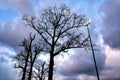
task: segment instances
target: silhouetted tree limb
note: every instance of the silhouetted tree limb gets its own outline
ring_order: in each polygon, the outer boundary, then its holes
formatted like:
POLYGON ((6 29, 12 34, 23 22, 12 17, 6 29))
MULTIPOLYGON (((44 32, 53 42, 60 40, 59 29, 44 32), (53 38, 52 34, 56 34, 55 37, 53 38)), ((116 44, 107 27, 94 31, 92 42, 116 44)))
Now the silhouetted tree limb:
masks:
POLYGON ((35 68, 34 73, 34 75, 33 75, 36 80, 45 80, 46 76, 47 78, 48 69, 48 65, 45 61, 39 60, 37 60, 34 67, 35 68))
POLYGON ((31 32, 28 39, 24 39, 24 40, 20 46, 23 47, 23 51, 22 51, 15 56, 14 58, 17 62, 17 66, 15 63, 14 68, 21 68, 22 70, 22 76, 21 80, 31 80, 32 76, 33 69, 35 61, 40 53, 42 52, 44 46, 36 44, 34 41, 35 41, 35 36, 37 35, 34 35, 32 36, 31 32))

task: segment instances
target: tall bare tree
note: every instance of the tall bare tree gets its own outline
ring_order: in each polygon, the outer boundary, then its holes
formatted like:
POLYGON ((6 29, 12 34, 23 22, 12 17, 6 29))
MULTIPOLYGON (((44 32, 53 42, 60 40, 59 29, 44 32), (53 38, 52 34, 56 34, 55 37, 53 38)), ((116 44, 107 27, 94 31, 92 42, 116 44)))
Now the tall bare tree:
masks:
POLYGON ((42 40, 43 44, 45 44, 44 52, 47 53, 49 53, 50 57, 49 67, 48 80, 52 80, 53 78, 53 74, 54 58, 55 56, 60 54, 60 53, 68 51, 69 49, 78 48, 84 48, 89 46, 88 36, 86 37, 81 30, 82 27, 85 19, 85 16, 83 15, 77 15, 76 13, 72 13, 69 8, 65 5, 63 5, 59 7, 59 8, 55 6, 51 8, 51 7, 43 11, 43 13, 41 14, 39 19, 34 17, 24 16, 23 18, 28 26, 32 27, 39 35, 39 36, 42 40))
POLYGON ((19 63, 13 67, 17 68, 21 68, 22 70, 22 76, 21 80, 31 80, 32 76, 33 69, 35 61, 42 50, 43 48, 43 47, 41 44, 40 46, 38 45, 34 42, 35 38, 35 34, 33 37, 30 33, 30 37, 28 39, 24 39, 24 40, 20 46, 24 47, 23 48, 23 51, 22 51, 15 56, 14 59, 19 63))

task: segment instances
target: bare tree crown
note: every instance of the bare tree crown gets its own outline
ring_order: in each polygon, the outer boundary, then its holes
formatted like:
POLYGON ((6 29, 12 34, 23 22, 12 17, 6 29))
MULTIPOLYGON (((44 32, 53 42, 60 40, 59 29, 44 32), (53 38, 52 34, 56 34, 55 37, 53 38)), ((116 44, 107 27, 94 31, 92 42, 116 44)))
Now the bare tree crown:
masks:
POLYGON ((56 7, 56 6, 52 8, 51 7, 45 10, 44 11, 40 16, 40 19, 38 19, 34 17, 29 18, 26 16, 23 17, 23 18, 27 23, 30 26, 36 31, 37 31, 41 38, 42 38, 43 42, 43 44, 47 44, 45 45, 46 47, 46 52, 50 52, 52 49, 53 51, 54 56, 59 54, 60 53, 69 50, 67 49, 76 48, 83 48, 89 45, 88 41, 88 37, 85 37, 83 33, 82 33, 80 29, 83 25, 85 18, 85 16, 83 15, 78 15, 74 13, 71 12, 69 8, 64 5, 63 5, 59 8, 56 7))

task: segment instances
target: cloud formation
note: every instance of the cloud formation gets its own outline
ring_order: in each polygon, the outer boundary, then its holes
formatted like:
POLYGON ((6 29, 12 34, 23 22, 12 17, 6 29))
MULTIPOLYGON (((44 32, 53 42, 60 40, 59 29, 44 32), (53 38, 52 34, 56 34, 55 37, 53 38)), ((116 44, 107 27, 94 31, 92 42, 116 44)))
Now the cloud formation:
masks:
POLYGON ((23 21, 17 18, 17 19, 14 20, 10 22, 8 22, 3 25, 1 25, 0 30, 0 43, 4 45, 10 46, 15 48, 15 47, 19 48, 17 47, 22 41, 22 40, 28 36, 31 31, 32 33, 32 29, 28 27, 25 27, 25 25, 23 21))
POLYGON ((103 21, 102 32, 103 38, 105 43, 109 45, 110 47, 118 49, 120 48, 120 35, 119 37, 120 31, 120 22, 119 24, 120 18, 120 1, 118 0, 105 0, 101 6, 100 11, 101 12, 104 14, 103 19, 102 17, 103 21))
POLYGON ((0 65, 0 79, 3 80, 18 80, 16 75, 15 74, 14 70, 13 69, 10 64, 6 62, 2 62, 1 64, 0 62, 1 67, 0 65), (13 76, 14 76, 14 77, 13 78, 13 76))
MULTIPOLYGON (((120 23, 119 25, 120 17, 120 1, 118 0, 103 0, 103 3, 100 8, 100 13, 101 11, 104 15, 102 19, 103 19, 103 27, 101 27, 102 31, 103 38, 105 43, 109 45, 110 47, 119 49, 120 47, 120 41, 119 43, 120 35, 119 37, 120 31, 120 27, 119 29, 120 23)), ((74 50, 74 55, 73 55, 66 61, 60 64, 63 64, 58 67, 58 72, 60 72, 65 78, 62 79, 65 80, 79 80, 83 79, 84 80, 86 78, 79 78, 78 76, 82 76, 83 77, 83 73, 89 80, 89 76, 95 77, 95 70, 92 56, 91 52, 86 53, 79 50, 74 50)), ((95 40, 97 43, 100 38, 98 40, 98 32, 92 29, 98 29, 100 25, 100 20, 97 20, 95 23, 96 17, 98 18, 99 14, 97 15, 96 14, 98 6, 98 0, 93 0, 90 2, 89 0, 85 0, 86 2, 75 0, 76 1, 64 0, 60 0, 62 1, 56 0, 40 0, 39 3, 38 9, 44 9, 48 7, 49 6, 53 6, 53 4, 57 4, 57 6, 63 3, 67 4, 72 10, 78 12, 78 14, 81 10, 84 14, 84 11, 87 15, 88 16, 93 19, 93 23, 97 24, 99 26, 95 27, 91 27, 92 39, 92 41, 94 37, 95 40)), ((8 49, 11 47, 13 47, 17 49, 16 47, 29 33, 29 32, 33 31, 29 28, 24 26, 24 23, 18 18, 17 18, 12 21, 6 23, 2 25, 1 23, 0 26, 0 47, 3 46, 10 46, 8 49)), ((100 72, 103 80, 115 80, 120 79, 119 74, 120 74, 119 69, 120 71, 120 64, 113 64, 120 60, 118 57, 112 55, 115 59, 111 58, 109 59, 108 57, 110 54, 107 55, 107 59, 106 56, 101 50, 100 52, 96 52, 97 63, 99 67, 100 72), (108 70, 104 69, 106 68, 106 59, 110 61, 112 61, 107 65, 110 65, 111 68, 108 70)), ((21 14, 30 14, 31 15, 35 14, 36 5, 33 5, 32 0, 0 0, 0 9, 5 9, 9 7, 5 5, 2 4, 4 3, 10 5, 16 10, 20 13, 19 18, 21 14)), ((9 74, 12 70, 11 69, 13 68, 7 69, 10 65, 6 65, 10 61, 8 61, 11 52, 8 53, 4 51, 5 52, 0 53, 0 71, 0 76, 4 76, 5 77, 1 77, 1 79, 3 78, 5 79, 2 80, 10 80, 8 79, 15 80, 10 76, 14 76, 13 75, 9 74), (7 76, 10 79, 5 78, 6 76, 3 75, 9 75, 7 76), (3 63, 1 63, 1 62, 5 62, 3 63), (5 57, 6 55, 6 59, 5 57)), ((109 53, 111 52, 107 52, 105 53, 109 53)), ((91 80, 93 80, 92 77, 91 80)))
POLYGON ((62 80, 80 80, 75 77, 67 77, 62 80))
POLYGON ((0 80, 18 80, 18 76, 15 74, 15 70, 14 70, 12 65, 11 58, 14 54, 15 56, 15 52, 11 50, 10 49, 5 47, 1 47, 1 44, 0 47, 0 80), (14 77, 13 78, 13 76, 14 76, 14 77))
POLYGON ((106 57, 106 64, 108 68, 106 70, 102 71, 101 75, 102 73, 101 78, 101 79, 106 80, 120 80, 120 75, 119 77, 120 71, 120 63, 116 62, 120 60, 120 50, 115 50, 108 46, 109 45, 104 45, 106 57))
POLYGON ((32 0, 8 0, 9 2, 12 6, 14 8, 19 12, 22 14, 26 14, 33 15, 34 13, 34 7, 32 3, 32 0))
MULTIPOLYGON (((75 50, 74 51, 74 55, 72 55, 69 59, 64 62, 63 63, 63 64, 58 67, 58 71, 65 76, 69 76, 67 77, 72 76, 76 76, 84 74, 89 75, 95 76, 96 75, 95 70, 95 68, 93 60, 92 53, 89 51, 87 52, 83 50, 79 49, 75 50)), ((101 70, 104 70, 105 66, 105 57, 106 59, 105 55, 106 54, 104 54, 100 51, 101 52, 97 51, 95 52, 96 54, 95 53, 96 57, 97 65, 100 73, 101 70)))

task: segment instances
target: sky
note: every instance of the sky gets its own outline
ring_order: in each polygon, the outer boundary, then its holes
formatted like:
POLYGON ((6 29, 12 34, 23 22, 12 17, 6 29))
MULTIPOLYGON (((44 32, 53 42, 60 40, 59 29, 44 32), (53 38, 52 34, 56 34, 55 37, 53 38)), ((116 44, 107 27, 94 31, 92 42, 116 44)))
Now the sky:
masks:
MULTIPOLYGON (((27 14, 31 16, 34 15, 39 16, 39 15, 42 11, 43 10, 51 6, 57 5, 58 6, 62 4, 66 4, 72 11, 77 13, 78 14, 85 14, 87 18, 92 20, 92 21, 89 27, 92 38, 92 41, 96 44, 97 44, 99 50, 95 52, 96 59, 99 71, 100 77, 100 79, 105 80, 120 80, 120 75, 119 77, 120 71, 120 63, 118 62, 120 59, 120 27, 120 22, 119 24, 120 18, 120 0, 0 0, 0 80, 18 80, 18 76, 14 74, 16 74, 16 72, 13 67, 12 59, 11 57, 15 55, 18 51, 19 47, 18 46, 24 38, 28 36, 29 33, 33 31, 31 28, 25 27, 24 23, 22 20, 22 16, 23 14, 27 14)), ((74 49, 70 51, 70 56, 65 55, 64 57, 58 56, 55 57, 55 63, 60 63, 55 65, 57 69, 56 70, 56 74, 55 76, 56 80, 97 80, 94 65, 91 51, 85 51, 82 49, 74 49)))

